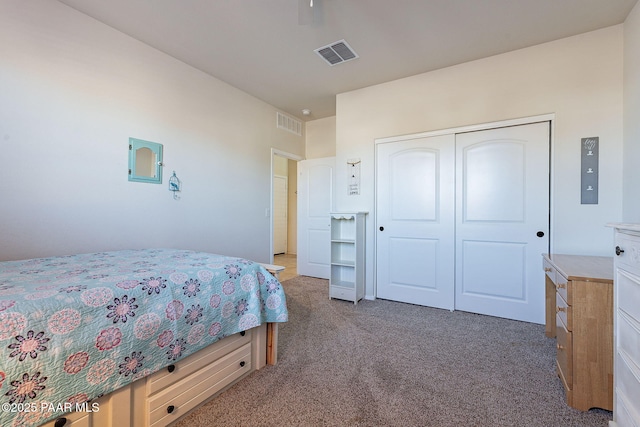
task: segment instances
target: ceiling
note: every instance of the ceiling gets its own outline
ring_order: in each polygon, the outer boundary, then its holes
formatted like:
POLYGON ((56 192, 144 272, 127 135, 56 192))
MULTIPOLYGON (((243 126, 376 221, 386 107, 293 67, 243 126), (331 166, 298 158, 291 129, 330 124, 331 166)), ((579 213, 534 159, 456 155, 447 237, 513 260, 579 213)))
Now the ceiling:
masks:
POLYGON ((59 0, 59 1, 260 99, 304 121, 335 115, 335 94, 353 90, 622 23, 638 0, 314 0, 312 9, 308 0, 59 0), (314 50, 344 38, 360 58, 330 67, 314 50), (303 116, 302 109, 312 110, 308 116, 303 116))

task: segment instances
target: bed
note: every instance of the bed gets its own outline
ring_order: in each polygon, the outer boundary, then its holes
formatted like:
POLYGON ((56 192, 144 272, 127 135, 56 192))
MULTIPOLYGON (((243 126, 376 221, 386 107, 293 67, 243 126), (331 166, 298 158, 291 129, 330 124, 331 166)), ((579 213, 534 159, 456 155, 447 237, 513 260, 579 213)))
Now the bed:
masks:
POLYGON ((166 249, 149 249, 97 253, 4 262, 0 264, 0 425, 5 427, 26 425, 85 426, 160 426, 172 422, 203 401, 268 363, 275 363, 277 324, 288 320, 285 294, 281 284, 263 265, 244 259, 200 252, 166 249))

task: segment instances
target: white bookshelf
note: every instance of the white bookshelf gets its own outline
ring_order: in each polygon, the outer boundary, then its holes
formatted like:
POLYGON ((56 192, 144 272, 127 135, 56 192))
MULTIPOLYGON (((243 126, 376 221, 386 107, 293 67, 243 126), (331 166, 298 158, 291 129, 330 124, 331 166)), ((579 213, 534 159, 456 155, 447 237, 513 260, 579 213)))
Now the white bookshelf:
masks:
POLYGON ((331 212, 331 272, 329 286, 329 297, 344 300, 351 301, 355 304, 364 297, 365 283, 365 224, 366 212, 355 212, 349 213, 331 212))

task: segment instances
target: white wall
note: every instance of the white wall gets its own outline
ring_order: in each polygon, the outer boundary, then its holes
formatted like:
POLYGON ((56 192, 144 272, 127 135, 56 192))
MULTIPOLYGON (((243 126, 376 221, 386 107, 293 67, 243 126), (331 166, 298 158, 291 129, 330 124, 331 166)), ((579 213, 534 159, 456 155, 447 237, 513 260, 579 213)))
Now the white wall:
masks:
POLYGON ((305 143, 306 159, 313 159, 327 157, 334 157, 336 154, 336 116, 305 122, 305 130, 306 138, 305 143))
MULTIPOLYGON (((379 85, 341 94, 337 96, 336 143, 337 170, 336 187, 336 209, 345 211, 362 210, 374 213, 374 139, 379 138, 545 114, 555 114, 552 154, 552 250, 557 253, 602 255, 611 253, 612 233, 605 223, 621 220, 622 211, 622 112, 623 26, 619 25, 597 31, 379 85), (580 138, 600 136, 599 205, 580 205, 580 138), (346 160, 350 158, 361 158, 362 187, 360 196, 347 196, 346 160)), ((373 295, 374 217, 370 214, 367 224, 367 296, 373 295)))
POLYGON ((270 204, 271 147, 304 156, 304 138, 275 129, 275 108, 104 25, 57 2, 46 0, 0 0, 0 183, 0 260, 96 251, 151 247, 176 247, 242 256, 265 262, 270 261, 269 218, 264 215, 270 204), (127 182, 128 141, 129 136, 164 144, 164 181, 162 185, 127 182), (166 183, 173 169, 184 184, 180 201, 174 201, 166 183))
POLYGON ((623 220, 627 222, 640 223, 640 4, 639 2, 628 16, 624 24, 624 193, 623 220))

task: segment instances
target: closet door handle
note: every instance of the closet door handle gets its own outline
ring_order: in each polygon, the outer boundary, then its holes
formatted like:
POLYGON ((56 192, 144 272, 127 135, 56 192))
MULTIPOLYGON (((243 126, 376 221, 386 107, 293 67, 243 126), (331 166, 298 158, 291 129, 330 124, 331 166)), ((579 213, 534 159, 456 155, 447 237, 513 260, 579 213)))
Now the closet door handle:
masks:
POLYGON ((539 231, 536 233, 537 237, 541 238, 545 236, 543 235, 546 234, 542 231, 539 231))
POLYGON ((618 246, 616 246, 615 251, 616 255, 619 256, 623 253, 624 253, 624 250, 622 249, 618 246))
POLYGON ((380 231, 384 231, 384 227, 382 226, 380 226, 379 229, 380 231))

